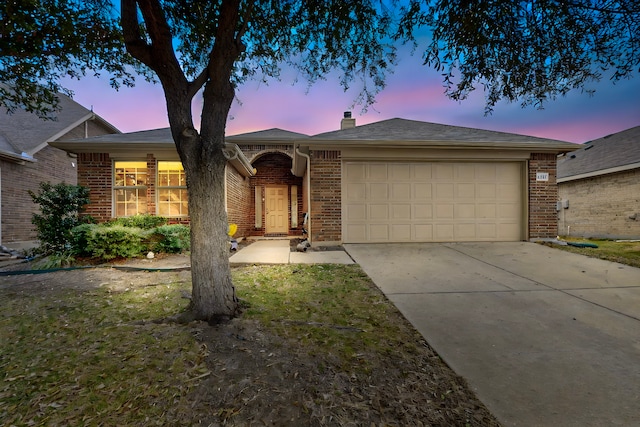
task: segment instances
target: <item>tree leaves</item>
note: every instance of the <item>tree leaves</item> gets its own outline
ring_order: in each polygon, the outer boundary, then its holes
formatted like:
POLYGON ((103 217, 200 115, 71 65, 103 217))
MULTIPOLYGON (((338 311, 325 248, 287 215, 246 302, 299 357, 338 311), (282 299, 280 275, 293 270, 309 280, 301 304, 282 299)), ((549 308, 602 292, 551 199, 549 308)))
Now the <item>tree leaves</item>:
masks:
POLYGON ((110 0, 63 1, 51 0, 9 0, 0 5, 0 81, 7 85, 0 85, 0 106, 11 112, 21 107, 45 119, 58 108, 56 93, 61 92, 71 96, 70 91, 61 86, 61 80, 66 77, 79 78, 90 72, 96 74, 103 70, 110 74, 111 84, 115 89, 123 85, 132 86, 136 73, 146 74, 145 70, 125 52, 119 27, 117 11, 110 0))
MULTIPOLYGON (((523 107, 531 105, 541 108, 548 101, 577 88, 591 93, 590 85, 608 74, 613 82, 628 77, 640 70, 640 4, 637 0, 596 2, 588 0, 481 1, 441 0, 427 7, 416 1, 411 2, 413 7, 405 26, 411 25, 421 20, 432 27, 433 37, 425 52, 425 63, 443 71, 448 95, 454 99, 463 100, 479 85, 484 87, 487 113, 491 111, 499 100, 520 101, 523 107)), ((410 29, 404 27, 397 37, 410 33, 410 29)))

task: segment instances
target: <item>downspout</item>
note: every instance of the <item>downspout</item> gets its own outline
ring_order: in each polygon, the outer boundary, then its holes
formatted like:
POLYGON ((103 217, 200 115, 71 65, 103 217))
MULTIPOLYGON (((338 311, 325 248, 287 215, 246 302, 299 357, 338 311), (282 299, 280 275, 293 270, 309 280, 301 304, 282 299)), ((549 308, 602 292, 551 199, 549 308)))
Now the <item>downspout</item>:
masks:
POLYGON ((295 150, 296 154, 300 155, 306 159, 306 164, 307 186, 307 210, 306 214, 308 219, 307 228, 307 239, 310 243, 312 242, 311 235, 312 226, 311 215, 311 196, 310 173, 310 156, 300 151, 298 146, 295 150))

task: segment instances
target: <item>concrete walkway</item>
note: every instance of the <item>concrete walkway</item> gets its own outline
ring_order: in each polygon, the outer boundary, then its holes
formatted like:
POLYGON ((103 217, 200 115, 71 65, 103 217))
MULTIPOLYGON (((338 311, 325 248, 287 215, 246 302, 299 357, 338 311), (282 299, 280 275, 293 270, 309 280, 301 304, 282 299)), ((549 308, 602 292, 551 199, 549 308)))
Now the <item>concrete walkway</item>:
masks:
POLYGON ((501 423, 507 426, 640 426, 640 269, 586 257, 531 243, 452 244, 409 244, 345 245, 345 249, 447 363, 466 380, 501 423))
POLYGON ((301 264, 354 264, 353 260, 344 250, 317 250, 309 249, 305 252, 291 252, 290 247, 290 242, 287 238, 282 240, 258 240, 245 247, 230 257, 229 261, 231 265, 246 264, 286 264, 290 263, 301 264))

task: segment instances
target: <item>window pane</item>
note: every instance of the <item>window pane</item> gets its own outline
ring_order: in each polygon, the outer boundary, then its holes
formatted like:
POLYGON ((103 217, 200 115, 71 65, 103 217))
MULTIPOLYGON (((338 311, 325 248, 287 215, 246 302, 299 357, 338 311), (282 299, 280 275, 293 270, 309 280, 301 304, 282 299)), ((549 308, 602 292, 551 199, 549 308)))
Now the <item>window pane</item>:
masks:
POLYGON ((147 172, 147 165, 145 161, 131 162, 116 161, 114 165, 114 188, 114 193, 115 217, 123 217, 147 213, 147 198, 146 194, 147 172))
POLYGON ((163 189, 158 191, 158 212, 160 216, 173 217, 188 216, 188 207, 187 190, 181 189, 163 189))
POLYGON ((147 204, 146 189, 128 189, 126 190, 120 189, 115 191, 116 195, 115 201, 116 207, 116 217, 129 216, 147 213, 147 204))
POLYGON ((158 164, 158 186, 163 187, 186 187, 186 176, 181 162, 160 161, 158 164))
POLYGON ((146 162, 115 162, 114 175, 115 179, 114 184, 116 186, 142 186, 146 185, 147 179, 147 167, 146 162))

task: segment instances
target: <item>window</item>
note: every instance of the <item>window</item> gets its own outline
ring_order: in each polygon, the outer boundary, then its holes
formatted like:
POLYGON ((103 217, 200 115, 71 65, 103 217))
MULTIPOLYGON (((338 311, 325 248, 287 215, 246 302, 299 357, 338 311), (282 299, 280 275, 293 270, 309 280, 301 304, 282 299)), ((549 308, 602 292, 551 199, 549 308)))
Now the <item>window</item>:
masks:
POLYGON ((158 178, 157 182, 158 204, 158 215, 172 218, 188 216, 188 195, 186 185, 186 176, 181 162, 177 161, 158 161, 158 178))
POLYGON ((145 161, 137 162, 126 162, 116 161, 114 168, 114 189, 115 217, 124 217, 147 213, 147 165, 145 161))

